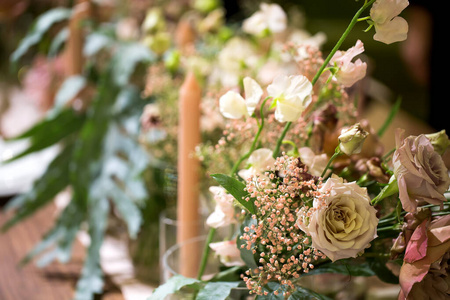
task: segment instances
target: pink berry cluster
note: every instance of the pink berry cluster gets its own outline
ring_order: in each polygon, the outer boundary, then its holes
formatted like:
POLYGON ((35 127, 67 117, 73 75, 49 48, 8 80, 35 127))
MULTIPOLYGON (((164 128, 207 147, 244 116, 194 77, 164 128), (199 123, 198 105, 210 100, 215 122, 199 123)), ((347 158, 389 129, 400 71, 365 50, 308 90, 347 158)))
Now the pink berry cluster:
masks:
POLYGON ((295 282, 303 273, 307 273, 314 268, 314 262, 327 257, 311 246, 311 239, 297 227, 297 216, 300 210, 311 207, 313 199, 322 197, 319 191, 321 183, 320 179, 308 173, 307 167, 297 158, 283 155, 278 157, 272 169, 258 176, 254 176, 247 180, 246 190, 249 194, 248 200, 252 199, 257 212, 251 216, 255 221, 253 225, 244 227, 241 237, 241 248, 252 251, 257 260, 258 268, 248 270, 241 276, 251 292, 259 295, 268 294, 263 288, 270 281, 277 281, 283 288, 274 292, 275 294, 282 293, 289 295, 295 288, 295 282))

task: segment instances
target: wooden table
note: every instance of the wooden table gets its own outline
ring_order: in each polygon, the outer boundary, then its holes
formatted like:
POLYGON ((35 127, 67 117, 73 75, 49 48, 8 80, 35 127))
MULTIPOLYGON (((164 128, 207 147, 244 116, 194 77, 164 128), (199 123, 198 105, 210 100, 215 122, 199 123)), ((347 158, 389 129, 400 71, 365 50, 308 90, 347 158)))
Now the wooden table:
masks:
MULTIPOLYGON (((56 262, 44 268, 39 268, 32 262, 22 267, 18 265, 21 259, 41 240, 42 236, 53 226, 53 222, 56 216, 55 211, 55 206, 50 204, 26 220, 16 225, 5 233, 0 233, 0 300, 72 300, 74 293, 74 288, 78 279, 83 264, 85 253, 84 247, 77 241, 74 245, 72 258, 67 264, 63 264, 56 262)), ((119 289, 106 276, 105 281, 104 293, 95 297, 96 300, 125 300, 119 289)), ((0 210, 0 227, 12 215, 0 210)), ((0 199, 0 203, 5 202, 4 199, 0 199)))

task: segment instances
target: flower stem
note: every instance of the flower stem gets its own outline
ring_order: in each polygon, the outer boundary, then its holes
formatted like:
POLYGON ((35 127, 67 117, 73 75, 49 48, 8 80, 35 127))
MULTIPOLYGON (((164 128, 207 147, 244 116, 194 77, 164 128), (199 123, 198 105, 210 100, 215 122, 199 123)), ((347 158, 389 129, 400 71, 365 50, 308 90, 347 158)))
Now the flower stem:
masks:
POLYGON ((293 122, 287 122, 283 131, 279 138, 278 138, 276 146, 273 152, 273 158, 275 158, 278 156, 280 149, 282 143, 292 123, 293 122))
MULTIPOLYGON (((352 30, 356 23, 360 21, 359 17, 362 13, 365 10, 372 4, 376 1, 374 0, 367 1, 366 0, 364 4, 357 12, 352 19, 349 25, 340 38, 323 63, 320 68, 311 82, 313 86, 314 86, 328 65, 331 59, 334 55, 339 49, 352 30)), ((284 129, 282 133, 278 139, 276 146, 273 152, 273 157, 275 158, 278 156, 280 147, 285 136, 290 127, 292 122, 287 122, 284 129)))
MULTIPOLYGON (((264 126, 264 114, 263 109, 267 100, 271 97, 266 97, 263 101, 261 105, 260 113, 261 121, 256 135, 255 136, 249 151, 242 156, 240 158, 234 165, 230 173, 230 176, 234 176, 236 173, 241 163, 251 155, 255 149, 260 135, 264 126)), ((215 234, 216 228, 211 227, 209 231, 207 239, 204 248, 200 267, 197 278, 199 281, 203 275, 206 265, 210 250, 209 244, 210 244, 215 234)))
POLYGON ((255 149, 257 144, 257 142, 264 126, 264 119, 263 108, 266 102, 270 97, 266 97, 263 101, 261 107, 260 115, 261 117, 261 122, 259 125, 259 127, 249 151, 242 156, 240 158, 234 165, 231 171, 231 176, 235 175, 241 163, 251 155, 255 149))
POLYGON ((331 164, 334 160, 334 159, 340 155, 341 155, 341 152, 339 146, 337 146, 335 150, 335 152, 330 159, 327 164, 321 175, 321 176, 323 179, 325 175, 331 164))
POLYGON ((200 266, 197 277, 198 280, 201 280, 201 276, 202 277, 206 267, 207 261, 207 259, 209 255, 209 245, 211 242, 215 234, 216 228, 211 227, 204 245, 203 254, 200 266))

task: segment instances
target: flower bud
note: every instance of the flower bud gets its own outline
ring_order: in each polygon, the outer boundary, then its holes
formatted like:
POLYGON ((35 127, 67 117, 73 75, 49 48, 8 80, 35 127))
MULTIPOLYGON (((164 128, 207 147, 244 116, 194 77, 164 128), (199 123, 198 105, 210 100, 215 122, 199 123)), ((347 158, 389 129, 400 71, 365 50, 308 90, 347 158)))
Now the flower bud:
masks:
POLYGON ((364 141, 369 133, 361 127, 360 123, 357 123, 351 127, 342 129, 339 138, 340 145, 339 143, 340 151, 348 155, 356 154, 361 152, 362 146, 364 141))
POLYGON ((151 33, 155 33, 162 30, 165 30, 166 26, 165 20, 161 9, 157 8, 153 8, 148 11, 144 20, 142 24, 142 29, 145 34, 151 33))
POLYGON ((166 32, 160 32, 158 33, 150 36, 146 36, 143 41, 143 44, 147 46, 148 48, 154 52, 159 55, 164 53, 164 52, 168 50, 171 44, 171 36, 166 32))
POLYGON ((444 129, 440 131, 432 134, 428 134, 424 135, 431 141, 432 146, 433 146, 435 151, 439 153, 442 156, 450 145, 450 141, 444 129))
POLYGON ((212 11, 220 6, 220 1, 218 0, 195 0, 193 5, 195 9, 203 13, 208 13, 212 11))

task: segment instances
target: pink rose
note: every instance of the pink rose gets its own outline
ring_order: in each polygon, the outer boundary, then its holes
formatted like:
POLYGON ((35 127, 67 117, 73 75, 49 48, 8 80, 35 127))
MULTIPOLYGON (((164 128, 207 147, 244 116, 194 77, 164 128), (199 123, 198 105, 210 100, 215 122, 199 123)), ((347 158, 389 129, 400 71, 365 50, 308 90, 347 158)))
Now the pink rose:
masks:
POLYGON ((394 172, 399 188, 399 196, 405 211, 411 212, 415 212, 419 204, 424 201, 433 204, 442 204, 446 199, 443 194, 447 191, 450 185, 450 180, 447 169, 440 154, 435 151, 429 139, 424 135, 414 136, 410 136, 404 139, 402 137, 404 130, 399 130, 396 134, 396 138, 397 148, 393 156, 394 172))
POLYGON ((405 253, 404 262, 401 268, 399 277, 401 289, 398 300, 411 299, 448 299, 450 292, 450 287, 448 273, 448 263, 450 247, 450 214, 434 220, 430 224, 428 219, 425 220, 416 228, 408 242, 405 253))

